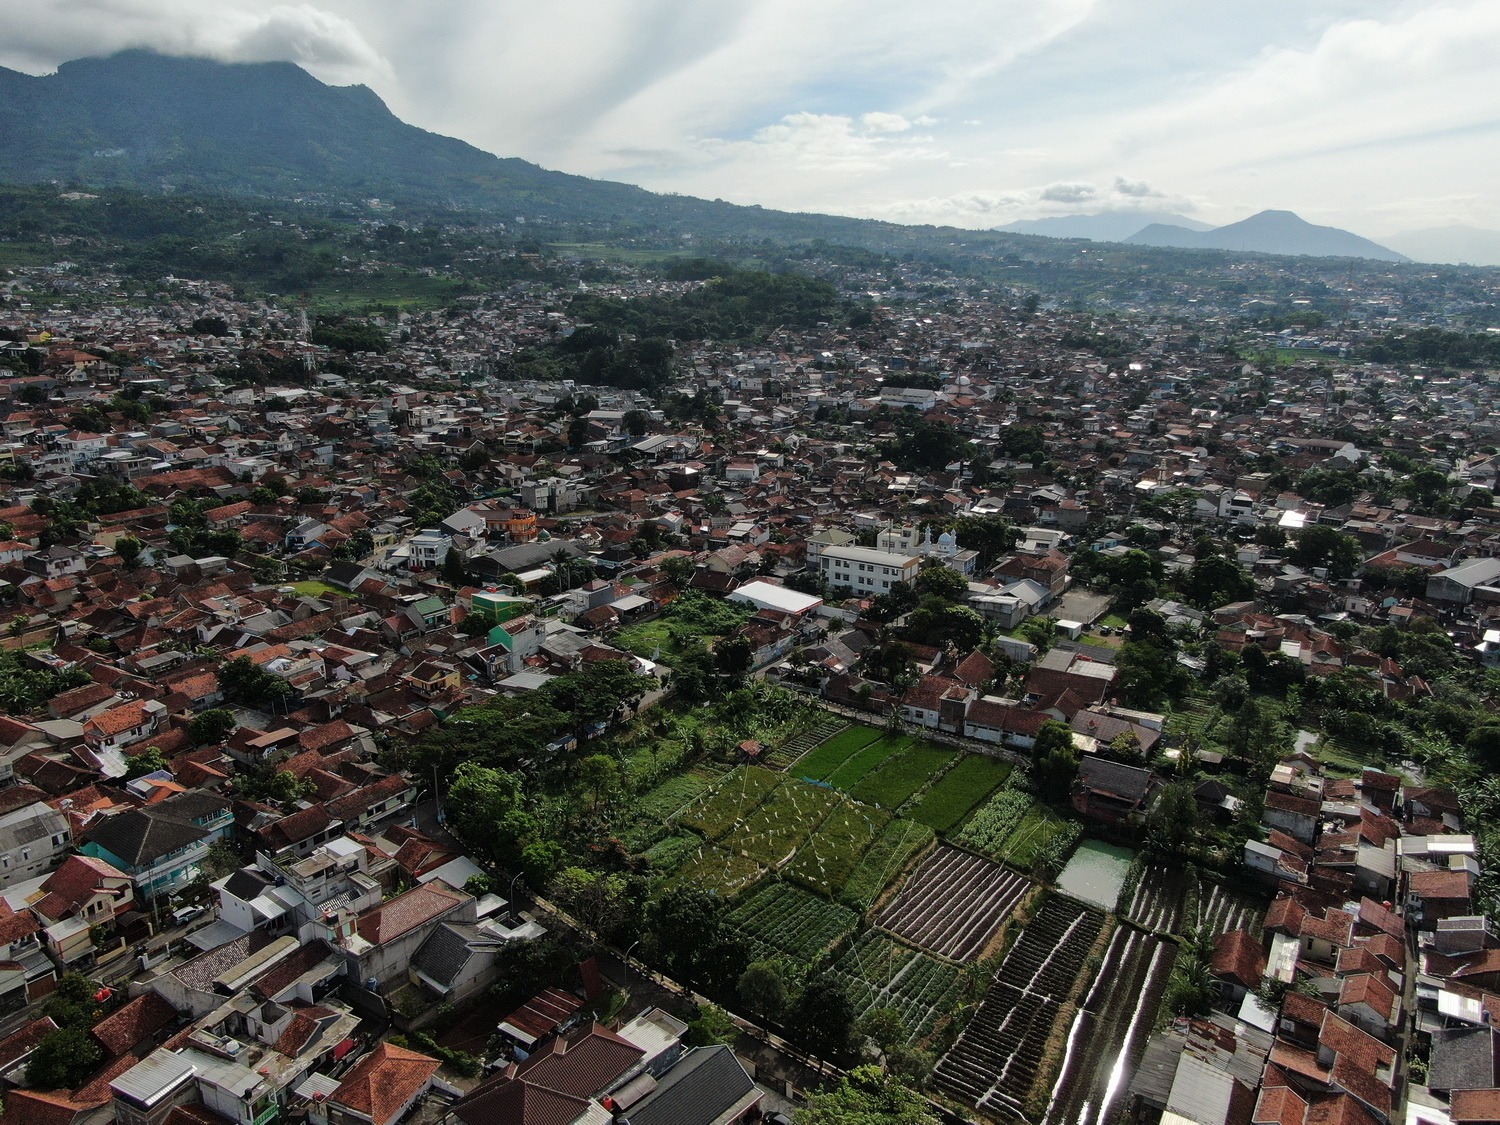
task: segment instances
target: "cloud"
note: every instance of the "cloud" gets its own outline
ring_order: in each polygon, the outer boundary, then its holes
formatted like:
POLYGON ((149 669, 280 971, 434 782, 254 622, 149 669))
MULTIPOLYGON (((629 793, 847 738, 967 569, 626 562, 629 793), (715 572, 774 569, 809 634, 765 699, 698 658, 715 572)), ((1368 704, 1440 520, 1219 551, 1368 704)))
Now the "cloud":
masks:
POLYGON ((389 64, 349 19, 309 4, 238 4, 228 0, 77 0, 58 2, 43 0, 8 0, 0 9, 0 63, 36 72, 80 56, 101 56, 132 48, 148 48, 167 54, 210 58, 228 62, 286 61, 300 64, 329 82, 368 81, 392 75, 389 64))
POLYGON ((1120 176, 1116 176, 1113 189, 1116 194, 1137 198, 1145 198, 1162 194, 1153 190, 1147 182, 1140 180, 1129 180, 1120 176))
POLYGON ((861 124, 869 131, 875 133, 896 133, 908 131, 913 127, 913 122, 898 114, 878 112, 868 112, 861 117, 861 124))
POLYGON ((1094 198, 1098 193, 1097 187, 1088 183, 1056 183, 1043 188, 1040 193, 1040 199, 1044 201, 1068 204, 1085 202, 1094 198))

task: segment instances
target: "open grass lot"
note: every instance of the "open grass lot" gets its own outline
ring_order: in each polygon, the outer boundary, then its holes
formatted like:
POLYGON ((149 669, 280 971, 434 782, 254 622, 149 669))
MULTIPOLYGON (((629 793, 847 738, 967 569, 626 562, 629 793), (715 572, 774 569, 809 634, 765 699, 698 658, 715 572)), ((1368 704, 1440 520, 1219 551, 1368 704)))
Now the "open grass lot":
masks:
POLYGON ((794 779, 788 780, 768 796, 748 817, 720 841, 726 849, 747 855, 769 866, 779 866, 814 833, 842 798, 833 790, 794 779))
POLYGON ((834 897, 841 891, 863 855, 890 819, 889 814, 877 808, 845 799, 827 817, 812 836, 799 848, 796 857, 784 873, 788 878, 811 890, 834 897))
POLYGON ((920 798, 907 815, 941 833, 949 831, 1008 779, 1013 768, 1010 763, 978 755, 965 755, 920 798))
POLYGON ((759 947, 782 955, 795 965, 806 966, 816 961, 827 949, 854 929, 859 919, 854 911, 785 882, 773 882, 749 896, 727 915, 728 922, 738 928, 759 947))
POLYGON ((841 897, 843 902, 862 912, 874 904, 884 890, 904 869, 909 861, 933 842, 935 835, 930 826, 898 817, 887 824, 856 866, 845 884, 841 897))
POLYGON ((825 780, 838 788, 849 791, 863 778, 887 759, 898 753, 907 746, 910 740, 900 737, 885 736, 854 753, 825 780))
POLYGON ((957 758, 956 752, 920 742, 912 742, 900 753, 887 759, 852 787, 851 793, 859 800, 893 810, 899 807, 957 758))
POLYGON ((844 986, 859 1017, 875 1007, 891 1007, 899 1012, 908 1029, 908 1043, 920 1040, 944 1014, 950 1013, 961 989, 959 970, 913 949, 880 932, 868 931, 857 939, 834 965, 832 972, 844 986))
POLYGON ((755 767, 741 767, 731 771, 713 792, 698 799, 679 815, 679 823, 696 830, 709 839, 716 839, 728 832, 740 821, 751 814, 755 809, 781 782, 781 777, 771 771, 755 767))
POLYGON ((299 581, 291 584, 299 595, 319 598, 329 595, 344 597, 349 596, 344 592, 318 579, 299 581))
POLYGON ((688 885, 697 887, 728 900, 737 897, 760 879, 766 870, 755 861, 706 844, 686 858, 668 885, 688 885))
POLYGON ((865 726, 853 726, 842 731, 810 752, 793 766, 791 772, 798 776, 821 780, 826 780, 856 752, 881 738, 881 731, 865 726))

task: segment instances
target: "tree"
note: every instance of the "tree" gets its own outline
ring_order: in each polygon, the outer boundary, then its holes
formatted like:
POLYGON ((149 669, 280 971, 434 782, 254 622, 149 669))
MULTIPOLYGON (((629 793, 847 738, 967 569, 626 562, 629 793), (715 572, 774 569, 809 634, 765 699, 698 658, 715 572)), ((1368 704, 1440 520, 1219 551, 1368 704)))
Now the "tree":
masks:
POLYGON ((1186 780, 1169 783, 1161 791, 1146 816, 1147 833, 1146 838, 1148 850, 1169 855, 1180 855, 1187 851, 1195 836, 1199 818, 1199 812, 1192 784, 1186 780))
POLYGON ((1249 599, 1255 595, 1255 584, 1248 572, 1234 560, 1217 554, 1198 556, 1182 580, 1181 589, 1185 598, 1199 608, 1213 609, 1226 604, 1249 599))
POLYGON ((570 449, 576 450, 581 448, 588 441, 590 425, 586 418, 580 416, 572 419, 567 427, 567 440, 570 449))
POLYGON ((647 412, 636 409, 625 412, 622 419, 622 423, 627 431, 634 437, 642 437, 647 433, 651 420, 650 416, 647 412))
POLYGON ((162 751, 157 746, 148 746, 138 754, 124 756, 127 769, 126 780, 132 779, 161 771, 167 769, 167 762, 162 751))
POLYGON ((709 1046, 723 1044, 732 1044, 738 1036, 738 1030, 732 1019, 725 1010, 713 1004, 706 1004, 699 1009, 697 1014, 688 1024, 688 1030, 684 1038, 685 1045, 692 1047, 709 1046))
POLYGON ((576 866, 565 868, 554 876, 549 888, 549 896, 555 899, 593 935, 603 937, 609 935, 624 917, 628 908, 627 881, 623 875, 591 871, 576 866))
POLYGON ((83 1029, 75 1027, 62 1027, 50 1033, 40 1042, 27 1063, 25 1076, 28 1086, 42 1090, 74 1089, 85 1082, 103 1058, 102 1051, 83 1029))
POLYGON ((1290 559, 1297 565, 1304 568, 1327 567, 1331 579, 1340 580, 1352 577, 1358 570, 1363 560, 1363 553, 1358 539, 1325 524, 1311 524, 1299 534, 1290 559))
POLYGON ((850 1058, 854 1015, 853 1005, 843 987, 837 980, 825 975, 810 981, 794 1004, 788 1016, 788 1026, 793 1038, 815 1056, 841 1065, 850 1058))
POLYGON ((441 570, 443 581, 453 589, 457 589, 466 584, 467 578, 466 568, 463 558, 456 548, 450 547, 445 555, 441 570))
POLYGON ((142 541, 131 535, 122 535, 116 539, 114 549, 126 569, 131 569, 135 567, 144 548, 142 541))
POLYGON ((797 1125, 938 1125, 938 1118, 930 1110, 926 1101, 893 1077, 873 1065, 854 1068, 835 1088, 810 1095, 805 1106, 796 1112, 797 1125))
POLYGON ((1055 643, 1058 633, 1056 620, 1049 616, 1033 616, 1022 623, 1016 630, 1022 638, 1035 646, 1039 654, 1045 654, 1055 643))
POLYGON ((762 1021, 771 1022, 779 1021, 786 1007, 788 992, 783 972, 775 961, 760 961, 750 964, 739 977, 736 990, 739 999, 745 1009, 762 1021))
POLYGON ((648 909, 646 925, 648 940, 657 957, 674 977, 691 983, 699 979, 706 951, 716 943, 722 926, 723 901, 693 885, 679 885, 662 893, 648 909))
POLYGON ((968 596, 968 583, 966 578, 957 571, 941 563, 929 560, 930 565, 924 565, 917 575, 913 583, 914 588, 919 597, 933 595, 950 602, 961 602, 968 596))
POLYGON ((591 794, 593 811, 597 812, 609 797, 617 793, 621 785, 621 769, 618 761, 606 754, 587 755, 578 765, 577 781, 591 794))
POLYGON ((195 744, 200 746, 220 743, 230 735, 238 726, 234 713, 228 709, 213 708, 196 715, 189 725, 189 735, 195 744))
POLYGON ((895 1047, 905 1044, 909 1034, 909 1030, 899 1010, 891 1007, 876 1007, 869 1010, 859 1021, 856 1027, 856 1033, 873 1041, 883 1055, 888 1055, 895 1047))
POLYGON ((1067 800, 1078 774, 1079 760, 1074 748, 1070 745, 1055 747, 1037 759, 1034 774, 1038 790, 1049 800, 1060 803, 1067 800))
POLYGON ((1062 749, 1071 753, 1074 747, 1073 732, 1069 725, 1058 720, 1049 719, 1041 725, 1035 738, 1031 753, 1034 764, 1038 763, 1055 750, 1062 749))

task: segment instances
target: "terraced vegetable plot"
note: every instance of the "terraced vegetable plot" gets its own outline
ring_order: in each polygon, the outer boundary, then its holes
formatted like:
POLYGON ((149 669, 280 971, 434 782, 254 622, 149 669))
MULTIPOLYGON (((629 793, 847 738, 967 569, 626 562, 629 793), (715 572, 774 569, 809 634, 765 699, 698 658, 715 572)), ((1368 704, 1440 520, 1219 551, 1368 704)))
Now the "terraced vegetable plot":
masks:
POLYGON ((1006 788, 994 795, 963 825, 954 838, 959 843, 994 858, 1001 858, 1004 843, 1024 818, 1033 804, 1032 798, 1020 789, 1006 788))
POLYGON ((780 866, 805 841, 843 798, 835 791, 790 778, 773 791, 736 827, 720 840, 721 846, 732 851, 745 854, 769 866, 780 866))
POLYGON ((799 848, 796 856, 785 872, 788 878, 814 891, 834 897, 842 890, 861 857, 890 819, 889 814, 877 808, 844 799, 827 817, 812 836, 799 848))
POLYGON ((908 739, 885 737, 857 751, 825 779, 835 787, 849 791, 867 774, 875 769, 888 758, 898 753, 908 745, 908 739))
POLYGON ((672 885, 689 884, 731 900, 746 890, 765 874, 765 868, 752 860, 710 845, 705 845, 685 861, 671 880, 672 885))
POLYGON ((964 1104, 1004 1121, 1025 1122, 1022 1106, 1034 1082, 1062 1004, 1073 989, 1089 951, 1103 927, 1103 916, 1065 897, 1053 895, 1024 930, 1007 955, 984 1000, 952 1048, 936 1065, 932 1079, 937 1088, 964 1104))
POLYGON ((686 808, 679 816, 679 823, 696 830, 711 840, 723 835, 751 813, 783 781, 779 774, 757 767, 740 767, 729 773, 713 792, 701 797, 686 808))
POLYGON ((674 870, 689 859, 695 857, 702 844, 702 839, 689 831, 662 838, 644 853, 647 861, 654 873, 665 874, 674 870))
POLYGON ((1029 871, 1040 857, 1060 838, 1070 845, 1082 834, 1082 826, 1076 822, 1065 819, 1045 805, 1035 804, 1003 844, 999 858, 1022 871, 1029 871))
POLYGON ((797 763, 792 771, 795 775, 816 780, 827 780, 830 775, 858 751, 881 739, 881 732, 871 727, 855 725, 844 729, 818 746, 797 763))
POLYGON ((767 762, 772 768, 786 769, 813 748, 831 738, 846 728, 847 724, 838 718, 828 717, 811 730, 802 732, 775 749, 768 757, 767 762))
POLYGON ((1198 930, 1214 936, 1237 929, 1247 929, 1259 940, 1266 909, 1265 902, 1237 894, 1210 880, 1200 879, 1198 890, 1198 930))
POLYGON ((739 929, 759 947, 785 956, 795 963, 805 966, 814 962, 834 943, 852 931, 858 923, 858 916, 851 910, 787 883, 774 882, 753 894, 728 914, 727 921, 739 929))
POLYGON ((1151 864, 1144 869, 1130 901, 1126 906, 1124 916, 1137 926, 1159 933, 1177 933, 1181 927, 1184 901, 1188 880, 1187 874, 1179 869, 1171 869, 1159 864, 1151 864))
POLYGON ((942 1015, 949 1012, 961 988, 958 969, 905 946, 882 933, 869 931, 860 936, 833 968, 832 972, 844 986, 860 1017, 874 1007, 894 1007, 901 1015, 909 1032, 907 1042, 915 1042, 927 1033, 942 1015))
POLYGON ((952 762, 956 756, 955 752, 920 742, 915 742, 908 745, 902 752, 887 759, 849 790, 856 799, 892 810, 898 808, 952 762))
POLYGON ((920 798, 908 814, 911 818, 927 825, 939 832, 947 832, 1009 778, 1012 768, 1010 763, 971 753, 962 758, 920 798))
POLYGON ((1176 944, 1123 925, 1115 930, 1105 952, 1101 966, 1069 1029, 1062 1066, 1054 1083, 1052 1100, 1045 1117, 1046 1125, 1105 1125, 1123 1100, 1150 1033, 1157 1008, 1166 989, 1176 955, 1176 944))
POLYGON ((969 960, 979 955, 1032 884, 1028 880, 977 856, 948 847, 939 847, 920 865, 876 919, 876 924, 928 951, 955 960, 969 960))
POLYGON ((933 842, 934 832, 927 826, 907 819, 895 819, 888 824, 860 860, 845 884, 841 898, 847 904, 862 912, 874 904, 885 888, 905 867, 909 860, 933 842))

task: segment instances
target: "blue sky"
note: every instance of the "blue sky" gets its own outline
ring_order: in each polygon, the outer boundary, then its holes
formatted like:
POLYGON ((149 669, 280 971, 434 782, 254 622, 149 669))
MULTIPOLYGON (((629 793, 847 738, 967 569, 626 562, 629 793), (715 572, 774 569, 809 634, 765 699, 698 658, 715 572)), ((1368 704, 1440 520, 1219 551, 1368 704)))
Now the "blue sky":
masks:
POLYGON ((648 188, 790 209, 983 227, 1025 218, 1109 209, 1169 210, 1217 224, 1272 206, 1371 236, 1454 223, 1499 228, 1500 4, 1493 0, 1258 0, 926 0, 552 0, 308 0, 7 0, 0 8, 0 64, 38 74, 71 57, 139 46, 233 60, 289 59, 331 83, 368 83, 407 121, 549 167, 642 184, 648 188))

